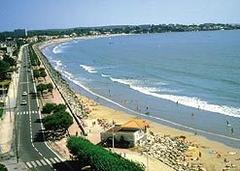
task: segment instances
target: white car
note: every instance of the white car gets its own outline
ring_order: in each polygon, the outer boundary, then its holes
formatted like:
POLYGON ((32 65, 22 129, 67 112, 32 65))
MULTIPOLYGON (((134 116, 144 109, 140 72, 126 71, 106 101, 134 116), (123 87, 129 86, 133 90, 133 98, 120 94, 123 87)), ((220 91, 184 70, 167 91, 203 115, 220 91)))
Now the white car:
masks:
POLYGON ((27 101, 26 100, 22 100, 21 103, 21 105, 26 105, 27 103, 27 101))
POLYGON ((25 90, 22 95, 23 96, 27 96, 27 92, 25 90))

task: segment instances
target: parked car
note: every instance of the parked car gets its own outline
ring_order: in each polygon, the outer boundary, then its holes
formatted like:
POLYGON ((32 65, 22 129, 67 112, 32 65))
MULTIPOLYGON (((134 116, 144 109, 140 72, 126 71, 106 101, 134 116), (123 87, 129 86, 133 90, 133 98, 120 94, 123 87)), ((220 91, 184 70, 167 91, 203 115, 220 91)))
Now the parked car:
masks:
POLYGON ((26 105, 27 103, 27 101, 26 100, 22 100, 21 103, 21 105, 26 105))
POLYGON ((25 90, 22 95, 23 96, 27 96, 27 92, 25 90))

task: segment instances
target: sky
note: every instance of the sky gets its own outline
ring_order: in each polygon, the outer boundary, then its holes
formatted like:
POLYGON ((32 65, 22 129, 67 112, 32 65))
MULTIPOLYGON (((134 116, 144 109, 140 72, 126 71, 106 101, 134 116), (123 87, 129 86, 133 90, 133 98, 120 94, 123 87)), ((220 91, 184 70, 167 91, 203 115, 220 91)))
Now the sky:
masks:
POLYGON ((89 26, 116 25, 122 25, 129 24, 133 25, 144 24, 167 24, 171 23, 188 24, 192 24, 207 23, 211 22, 216 23, 240 23, 240 0, 1 0, 0 7, 0 31, 10 31, 19 28, 25 28, 29 30, 36 29, 68 28, 74 27, 89 26))

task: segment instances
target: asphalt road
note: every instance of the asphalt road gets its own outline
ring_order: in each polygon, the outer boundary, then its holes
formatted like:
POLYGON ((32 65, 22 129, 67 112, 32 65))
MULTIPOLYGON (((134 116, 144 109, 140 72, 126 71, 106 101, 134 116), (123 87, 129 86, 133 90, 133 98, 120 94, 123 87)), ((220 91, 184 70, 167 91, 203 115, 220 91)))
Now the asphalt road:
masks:
POLYGON ((32 72, 30 68, 30 61, 28 49, 26 46, 23 50, 22 64, 20 68, 20 74, 17 99, 16 120, 16 144, 17 144, 19 160, 25 163, 27 169, 32 170, 47 171, 54 170, 53 166, 63 161, 52 151, 44 141, 44 137, 42 133, 42 124, 40 120, 41 116, 38 109, 38 103, 36 98, 30 93, 36 92, 36 88, 33 81, 32 72), (28 103, 24 105, 21 104, 22 100, 24 100, 28 103), (27 92, 27 95, 23 95, 24 92, 27 92))

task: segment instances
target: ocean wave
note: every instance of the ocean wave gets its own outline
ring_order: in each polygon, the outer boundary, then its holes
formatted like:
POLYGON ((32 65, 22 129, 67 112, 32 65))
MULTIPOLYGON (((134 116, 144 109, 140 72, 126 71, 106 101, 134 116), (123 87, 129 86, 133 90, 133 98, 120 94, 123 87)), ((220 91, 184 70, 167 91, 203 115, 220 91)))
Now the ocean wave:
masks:
POLYGON ((109 78, 110 76, 111 75, 103 74, 102 72, 101 76, 105 78, 109 78))
POLYGON ((61 50, 62 45, 60 44, 56 46, 55 46, 52 51, 55 55, 56 54, 62 53, 62 48, 61 50))
POLYGON ((92 74, 95 73, 97 73, 96 69, 94 67, 86 65, 80 65, 80 67, 84 69, 86 71, 92 74))
POLYGON ((181 96, 165 94, 159 94, 165 91, 160 88, 142 86, 137 83, 141 82, 139 80, 127 79, 121 79, 109 77, 113 82, 116 82, 127 85, 132 89, 142 93, 148 95, 159 98, 171 101, 182 105, 199 109, 207 111, 214 112, 227 115, 230 116, 236 117, 240 117, 240 108, 231 107, 231 106, 222 105, 212 104, 200 99, 200 98, 195 97, 181 96))
POLYGON ((87 87, 83 85, 80 81, 75 78, 74 78, 72 74, 67 74, 64 72, 63 71, 63 76, 64 76, 70 81, 84 89, 86 91, 95 96, 100 98, 117 106, 130 112, 141 116, 146 117, 152 118, 170 124, 187 129, 192 130, 190 131, 195 131, 209 135, 217 136, 218 137, 227 139, 231 140, 240 141, 240 139, 238 138, 230 137, 225 135, 203 130, 187 126, 174 122, 164 119, 160 118, 156 116, 148 115, 141 113, 137 112, 122 105, 108 98, 94 92, 87 87))
POLYGON ((54 47, 52 51, 55 55, 56 54, 62 53, 64 48, 68 47, 69 44, 71 44, 71 42, 63 42, 65 43, 61 43, 54 47))
POLYGON ((52 60, 50 61, 56 65, 53 65, 56 70, 57 68, 57 70, 63 67, 62 61, 60 60, 52 60))

